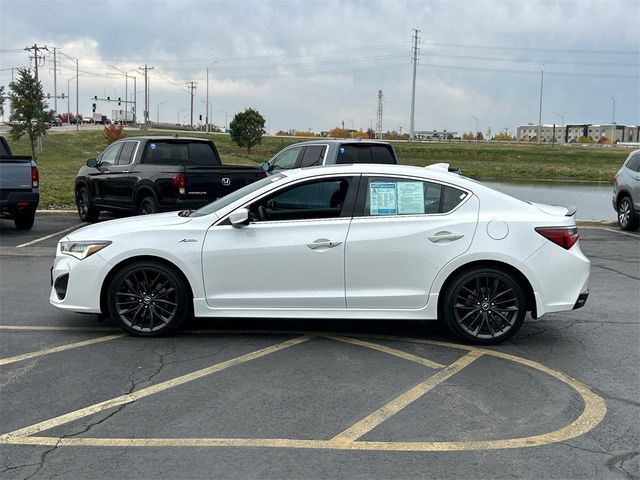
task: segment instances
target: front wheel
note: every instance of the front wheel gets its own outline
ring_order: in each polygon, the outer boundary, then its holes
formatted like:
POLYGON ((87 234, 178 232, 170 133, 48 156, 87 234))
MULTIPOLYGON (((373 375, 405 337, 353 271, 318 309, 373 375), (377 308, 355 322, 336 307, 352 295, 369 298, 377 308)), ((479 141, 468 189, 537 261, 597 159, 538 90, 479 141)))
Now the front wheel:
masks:
POLYGON ((448 326, 455 335, 469 342, 479 344, 497 344, 507 339, 513 335, 521 328, 526 312, 526 298, 522 288, 514 277, 505 271, 487 266, 486 268, 477 268, 463 272, 456 276, 445 293, 442 311, 448 326))
POLYGON ((190 296, 189 291, 178 271, 162 263, 153 261, 140 261, 125 267, 116 274, 109 285, 108 294, 108 306, 110 317, 122 328, 135 336, 156 336, 165 335, 176 330, 188 315, 190 296))
POLYGON ((632 231, 638 229, 638 219, 634 210, 632 201, 631 201, 630 197, 626 196, 619 201, 617 212, 618 223, 619 227, 623 230, 632 231))

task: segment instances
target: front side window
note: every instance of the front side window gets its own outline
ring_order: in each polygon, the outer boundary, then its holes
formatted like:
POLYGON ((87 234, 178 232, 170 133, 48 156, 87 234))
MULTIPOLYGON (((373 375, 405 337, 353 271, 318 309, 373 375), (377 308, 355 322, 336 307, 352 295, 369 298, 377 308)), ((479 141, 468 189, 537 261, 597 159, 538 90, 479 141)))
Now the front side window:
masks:
POLYGON ((271 170, 290 169, 294 168, 298 157, 303 147, 295 147, 286 150, 276 157, 273 162, 271 166, 271 170))
POLYGON ((432 182, 418 180, 388 177, 369 177, 366 182, 363 216, 416 215, 446 213, 452 210, 466 198, 468 194, 460 189, 432 182))
POLYGON ((335 218, 342 216, 346 199, 349 192, 351 182, 351 178, 333 178, 306 182, 281 190, 254 203, 249 207, 250 217, 254 222, 271 221, 281 221, 335 218))
POLYGON ((118 155, 122 147, 123 143, 118 143, 108 147, 103 153, 100 158, 101 165, 115 165, 117 162, 118 155))

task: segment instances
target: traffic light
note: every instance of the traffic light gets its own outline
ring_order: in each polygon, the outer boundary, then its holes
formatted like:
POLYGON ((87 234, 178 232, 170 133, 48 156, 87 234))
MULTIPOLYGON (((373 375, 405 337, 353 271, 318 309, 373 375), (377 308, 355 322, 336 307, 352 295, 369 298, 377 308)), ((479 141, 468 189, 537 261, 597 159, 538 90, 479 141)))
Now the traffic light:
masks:
POLYGON ((97 95, 95 95, 94 98, 94 100, 97 100, 97 95))
POLYGON ((65 97, 65 93, 63 93, 65 92, 61 93, 61 98, 64 99, 65 97))
POLYGON ((50 93, 47 93, 47 99, 50 99, 50 93))
POLYGON ((92 106, 92 110, 94 114, 96 111, 96 103, 93 103, 92 106))
POLYGON ((110 101, 110 97, 108 95, 107 100, 108 101, 110 101))
POLYGON ((120 107, 121 103, 121 97, 118 97, 118 104, 120 107))
POLYGON ((199 115, 199 120, 202 121, 202 114, 199 115))

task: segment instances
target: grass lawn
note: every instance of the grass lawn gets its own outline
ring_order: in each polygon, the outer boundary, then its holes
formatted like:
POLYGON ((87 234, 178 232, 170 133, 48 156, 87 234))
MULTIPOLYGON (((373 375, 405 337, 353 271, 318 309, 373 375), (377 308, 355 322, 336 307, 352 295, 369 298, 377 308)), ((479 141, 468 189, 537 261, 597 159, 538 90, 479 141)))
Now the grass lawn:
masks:
MULTIPOLYGON (((621 148, 543 146, 481 143, 413 143, 395 142, 394 147, 401 163, 420 166, 441 162, 447 162, 462 169, 465 175, 480 179, 501 179, 579 181, 611 181, 630 150, 621 148)), ((96 157, 107 146, 101 131, 71 131, 62 133, 50 133, 43 140, 43 152, 38 160, 41 180, 41 195, 40 208, 53 208, 74 206, 73 186, 75 175, 87 158, 96 157)), ((233 143, 227 134, 210 134, 217 147, 224 163, 258 165, 289 144, 304 140, 300 138, 280 137, 265 137, 262 144, 253 148, 250 155, 233 143)), ((9 137, 11 147, 15 155, 31 155, 30 148, 26 138, 14 143, 9 137)), ((204 132, 189 133, 184 132, 181 136, 208 137, 204 132)), ((166 131, 150 131, 151 135, 167 135, 166 131)), ((128 131, 129 136, 138 135, 136 131, 128 131)))

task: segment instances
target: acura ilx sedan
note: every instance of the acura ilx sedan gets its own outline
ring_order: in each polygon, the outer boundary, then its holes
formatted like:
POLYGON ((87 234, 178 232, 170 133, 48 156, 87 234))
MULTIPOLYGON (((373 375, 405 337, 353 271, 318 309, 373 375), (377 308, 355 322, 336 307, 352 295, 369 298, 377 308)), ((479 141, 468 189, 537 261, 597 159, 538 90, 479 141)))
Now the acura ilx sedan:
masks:
POLYGON ((469 343, 496 344, 516 334, 529 311, 532 317, 581 307, 587 299, 590 263, 580 250, 573 208, 522 202, 448 170, 446 163, 422 168, 409 166, 362 164, 288 170, 255 182, 196 211, 182 211, 108 221, 74 231, 59 242, 52 274, 51 304, 62 309, 108 316, 126 331, 139 336, 165 335, 175 330, 190 314, 197 317, 316 318, 444 320, 453 333, 469 343))

